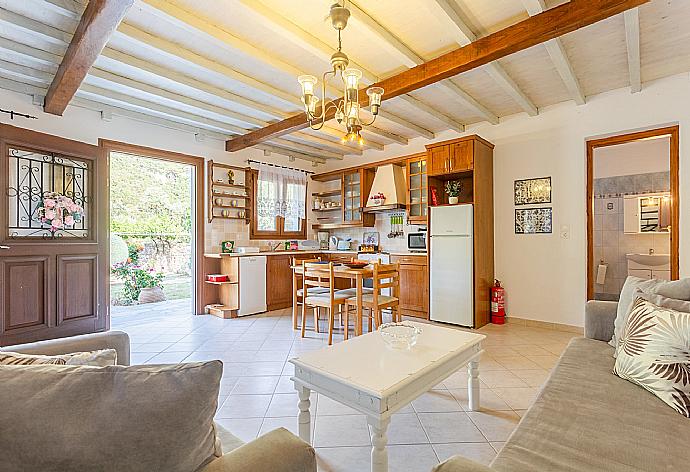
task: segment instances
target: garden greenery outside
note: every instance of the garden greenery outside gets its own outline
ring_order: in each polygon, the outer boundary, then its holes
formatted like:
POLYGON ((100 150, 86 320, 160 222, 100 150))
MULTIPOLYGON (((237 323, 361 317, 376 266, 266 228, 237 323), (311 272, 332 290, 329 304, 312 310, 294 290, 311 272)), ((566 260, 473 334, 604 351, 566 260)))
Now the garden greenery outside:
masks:
POLYGON ((127 305, 136 304, 142 288, 161 286, 167 300, 192 298, 192 280, 192 170, 191 166, 172 162, 120 153, 110 153, 110 207, 111 255, 111 304, 116 305, 127 305))

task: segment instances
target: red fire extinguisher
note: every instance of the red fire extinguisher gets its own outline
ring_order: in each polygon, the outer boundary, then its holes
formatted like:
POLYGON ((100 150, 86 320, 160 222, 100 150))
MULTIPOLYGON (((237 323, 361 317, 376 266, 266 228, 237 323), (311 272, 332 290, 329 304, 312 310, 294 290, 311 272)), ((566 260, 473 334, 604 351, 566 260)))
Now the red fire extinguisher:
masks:
POLYGON ((491 322, 495 324, 505 324, 505 289, 501 286, 501 282, 496 279, 494 285, 491 289, 491 322))

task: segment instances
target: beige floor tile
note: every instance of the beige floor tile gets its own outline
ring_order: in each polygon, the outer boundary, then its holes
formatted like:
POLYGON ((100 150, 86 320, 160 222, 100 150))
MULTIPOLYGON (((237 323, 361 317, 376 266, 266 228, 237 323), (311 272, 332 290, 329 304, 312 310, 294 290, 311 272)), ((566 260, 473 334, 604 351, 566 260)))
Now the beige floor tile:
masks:
POLYGON ((428 444, 429 440, 416 414, 396 414, 391 417, 391 421, 387 431, 389 444, 393 445, 416 444, 428 444))
POLYGON ((479 429, 488 441, 506 441, 517 425, 520 419, 518 415, 512 411, 482 411, 478 412, 468 412, 467 414, 479 429))
POLYGON ((438 458, 442 462, 456 455, 459 455, 474 461, 488 466, 497 454, 494 448, 488 443, 451 443, 447 444, 432 444, 438 458))
POLYGON ((530 356, 529 359, 532 362, 536 364, 540 367, 545 369, 549 369, 553 368, 556 364, 559 358, 554 355, 547 355, 543 356, 530 356))
POLYGON ((501 452, 502 449, 505 443, 506 442, 490 442, 490 444, 492 447, 496 452, 497 453, 501 452))
POLYGON ((447 390, 433 390, 422 395, 411 403, 416 413, 446 412, 463 411, 463 409, 452 394, 447 390))
POLYGON ((553 353, 539 346, 531 344, 527 344, 525 345, 515 346, 511 349, 515 350, 519 354, 528 357, 532 355, 553 355, 553 353))
POLYGON ((493 388, 494 392, 498 394, 509 406, 515 410, 522 409, 527 409, 531 406, 539 390, 531 387, 519 388, 493 388))
POLYGON ((521 369, 534 369, 539 368, 539 365, 534 362, 526 357, 521 355, 519 356, 505 357, 501 357, 496 359, 498 363, 502 365, 506 368, 510 370, 521 369))
POLYGON ((438 464, 438 459, 431 444, 426 444, 422 445, 392 445, 388 447, 389 463, 389 471, 420 472, 429 472, 434 466, 438 464))
POLYGON ((525 382, 531 387, 541 387, 548 377, 550 372, 545 369, 531 369, 529 370, 512 370, 511 372, 525 382))
POLYGON ((317 464, 319 472, 338 472, 369 471, 371 462, 370 457, 371 451, 371 447, 331 447, 327 448, 316 448, 317 464))
POLYGON ((216 421, 219 425, 227 430, 244 442, 248 442, 254 440, 258 435, 264 418, 237 418, 233 419, 225 418, 216 419, 216 421))
POLYGON ((341 403, 334 400, 324 395, 319 395, 319 399, 317 409, 317 415, 360 415, 361 413, 354 409, 341 403))
POLYGON ((480 372, 480 381, 490 388, 509 387, 526 387, 527 384, 509 371, 489 371, 485 372, 480 372))
MULTIPOLYGON (((480 405, 481 411, 487 411, 491 410, 500 411, 512 411, 512 408, 490 388, 480 388, 480 405)), ((450 392, 456 399, 460 405, 465 411, 469 411, 468 398, 468 389, 451 389, 450 392)))
POLYGON ((217 412, 216 417, 221 418, 263 418, 271 401, 272 395, 230 395, 223 405, 217 412))
POLYGON ((240 377, 234 387, 232 394, 273 394, 280 377, 274 376, 258 376, 256 377, 240 377))
POLYGON ((479 430, 469 418, 466 413, 453 412, 447 413, 419 413, 418 416, 423 427, 431 443, 470 442, 486 442, 486 440, 479 430))
POLYGON ((317 416, 314 433, 314 447, 320 447, 371 446, 369 431, 365 415, 343 415, 341 416, 317 416))

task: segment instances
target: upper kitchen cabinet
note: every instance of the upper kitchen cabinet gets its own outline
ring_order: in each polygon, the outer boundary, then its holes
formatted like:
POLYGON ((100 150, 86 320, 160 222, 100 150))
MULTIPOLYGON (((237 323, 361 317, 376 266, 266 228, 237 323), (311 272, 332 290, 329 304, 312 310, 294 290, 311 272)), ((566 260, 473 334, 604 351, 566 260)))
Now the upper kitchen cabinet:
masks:
POLYGON ((406 160, 407 180, 407 206, 408 222, 413 223, 426 224, 427 220, 428 207, 427 202, 428 190, 427 167, 427 157, 426 153, 422 153, 411 156, 406 160))
POLYGON ((317 196, 323 197, 327 195, 331 198, 330 202, 334 202, 334 199, 340 199, 339 204, 330 206, 326 210, 322 209, 318 210, 317 223, 312 225, 313 229, 334 229, 346 227, 373 227, 375 223, 375 215, 363 213, 363 210, 369 197, 376 169, 360 168, 359 168, 314 175, 311 179, 322 182, 338 182, 340 186, 339 191, 322 192, 312 195, 313 198, 317 196), (336 221, 336 216, 325 216, 321 214, 331 210, 339 211, 340 221, 336 221))
POLYGON ((493 145, 476 135, 472 135, 454 140, 431 144, 426 146, 427 150, 428 164, 429 170, 427 175, 434 176, 467 172, 474 170, 475 155, 486 150, 486 148, 492 149, 493 145))

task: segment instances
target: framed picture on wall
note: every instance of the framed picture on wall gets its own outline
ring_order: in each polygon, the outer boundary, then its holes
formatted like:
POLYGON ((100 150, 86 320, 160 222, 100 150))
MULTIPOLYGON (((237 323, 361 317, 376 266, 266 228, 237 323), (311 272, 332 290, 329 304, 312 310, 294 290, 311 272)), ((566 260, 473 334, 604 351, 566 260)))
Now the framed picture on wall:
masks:
POLYGON ((516 206, 523 205, 538 204, 551 203, 551 192, 552 188, 551 183, 551 176, 547 177, 519 180, 514 181, 514 202, 516 206))
POLYGON ((552 221, 553 215, 551 207, 542 207, 544 208, 515 209, 515 234, 548 234, 552 233, 552 221))

